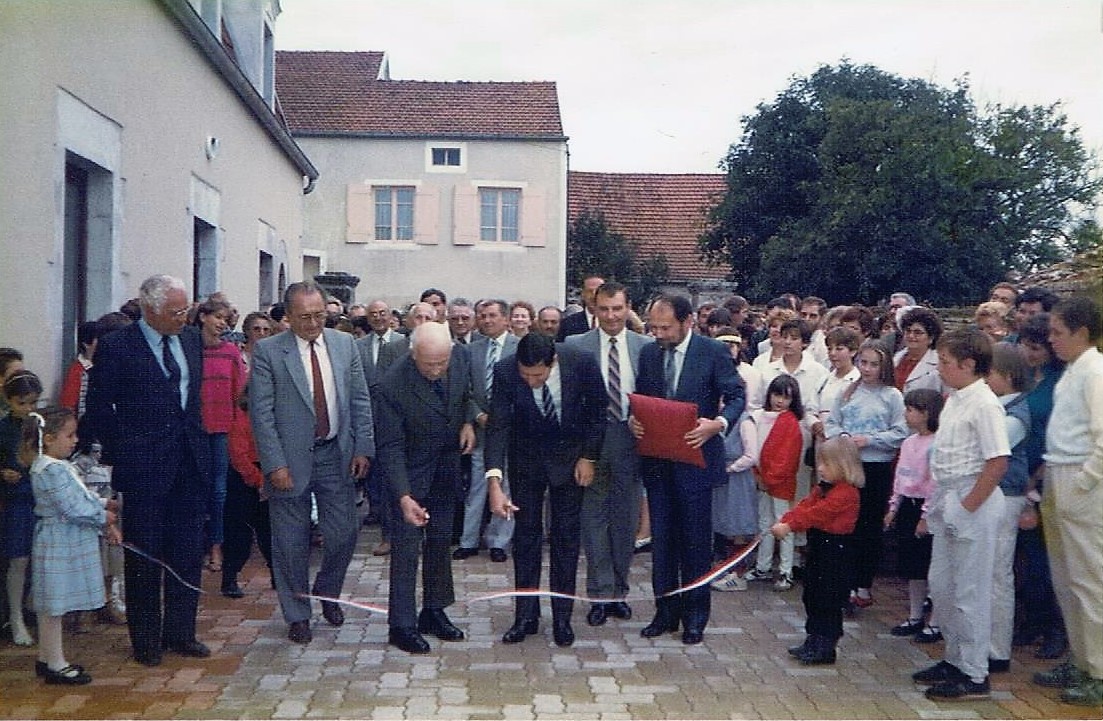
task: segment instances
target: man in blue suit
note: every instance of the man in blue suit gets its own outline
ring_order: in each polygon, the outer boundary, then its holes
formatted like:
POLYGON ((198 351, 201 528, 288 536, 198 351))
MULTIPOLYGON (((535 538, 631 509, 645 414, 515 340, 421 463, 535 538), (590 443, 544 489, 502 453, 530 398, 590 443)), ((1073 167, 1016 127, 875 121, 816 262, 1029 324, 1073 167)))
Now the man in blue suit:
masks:
MULTIPOLYGON (((197 329, 186 324, 190 300, 182 280, 160 274, 146 279, 138 290, 142 319, 100 339, 95 363, 90 372, 84 424, 103 445, 103 462, 113 466, 113 487, 124 495, 123 538, 149 555, 166 563, 190 586, 200 586, 205 500, 209 493, 209 448, 202 425, 200 398, 202 375, 202 340, 197 329)), ((125 563, 127 619, 135 661, 148 666, 159 666, 165 648, 185 656, 208 657, 210 650, 195 637, 198 594, 146 558, 130 552, 125 563)))
POLYGON ((634 392, 641 349, 652 342, 651 338, 626 329, 629 307, 626 287, 611 280, 597 289, 594 306, 598 327, 583 334, 568 336, 566 343, 589 354, 599 362, 608 399, 603 446, 594 481, 584 492, 582 506, 582 535, 587 561, 587 595, 594 599, 610 599, 592 603, 586 622, 593 627, 604 624, 608 616, 629 620, 633 612, 625 600, 629 590, 629 571, 633 555, 640 500, 639 463, 635 439, 628 427, 629 403, 628 394, 634 392))
MULTIPOLYGON (((339 598, 356 542, 355 480, 365 476, 375 452, 371 401, 358 350, 351 335, 323 327, 326 316, 324 291, 311 281, 290 284, 284 295, 290 330, 260 341, 255 347, 249 387, 250 417, 269 500, 272 530, 273 573, 283 615, 289 625, 288 640, 306 644, 313 638, 310 628, 311 605, 307 591, 326 597, 339 598), (322 563, 311 589, 309 583, 311 493, 317 501, 319 527, 324 541, 322 563)), ((345 621, 340 605, 333 601, 321 601, 322 614, 329 624, 339 626, 345 621)))
MULTIPOLYGON (((648 639, 683 628, 682 641, 686 644, 701 643, 710 612, 710 590, 708 585, 667 598, 664 594, 691 583, 709 570, 712 558, 711 489, 727 481, 722 434, 732 431, 745 406, 745 389, 725 344, 692 332, 694 311, 686 297, 662 296, 652 304, 648 320, 657 342, 642 349, 636 387, 638 393, 694 403, 698 409, 697 426, 684 435, 688 446, 701 449, 707 467, 653 458, 641 458, 643 481, 647 490, 652 529, 652 583, 656 601, 656 616, 640 633, 648 639)), ((633 434, 640 439, 648 430, 633 416, 629 421, 633 434)))
MULTIPOLYGON (((544 531, 543 512, 545 497, 551 502, 549 584, 551 591, 570 595, 575 593, 580 540, 580 513, 583 490, 593 481, 595 464, 601 449, 607 400, 595 358, 541 334, 530 332, 518 343, 516 353, 495 365, 485 459, 491 511, 498 517, 516 516, 513 545, 516 588, 527 589, 539 588, 544 531), (501 486, 507 451, 512 502, 501 486)), ((517 597, 515 604, 515 622, 502 638, 504 643, 517 643, 538 632, 540 611, 537 597, 517 597)), ((574 601, 555 597, 551 600, 554 642, 560 647, 572 645, 575 637, 570 621, 574 601)))

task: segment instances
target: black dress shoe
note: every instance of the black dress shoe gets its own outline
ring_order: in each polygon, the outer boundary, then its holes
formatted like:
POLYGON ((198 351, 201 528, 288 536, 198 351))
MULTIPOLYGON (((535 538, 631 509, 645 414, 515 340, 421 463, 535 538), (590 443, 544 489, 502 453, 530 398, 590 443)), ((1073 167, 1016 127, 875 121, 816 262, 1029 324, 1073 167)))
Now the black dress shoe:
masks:
POLYGON ((389 644, 394 646, 410 654, 426 654, 430 652, 431 647, 421 634, 416 629, 398 628, 390 628, 389 637, 389 644))
MULTIPOLYGON (((35 661, 35 673, 37 677, 44 677, 49 670, 48 663, 41 661, 35 661)), ((71 666, 81 672, 84 670, 82 666, 75 664, 71 664, 71 666)))
POLYGON ((509 558, 505 550, 500 548, 490 548, 490 558, 492 562, 504 562, 509 558))
POLYGON ((662 615, 657 615, 650 623, 641 630, 641 636, 648 638, 654 638, 667 633, 672 633, 677 631, 679 627, 679 622, 676 618, 672 620, 662 615))
POLYGON ((139 652, 134 652, 134 660, 140 664, 149 667, 155 667, 160 665, 162 661, 162 652, 158 649, 139 652))
POLYGON ((586 617, 587 624, 591 626, 600 626, 605 624, 607 619, 607 606, 603 603, 593 603, 586 617))
POLYGON ((560 647, 567 647, 572 645, 575 639, 575 635, 569 621, 553 621, 553 639, 555 644, 560 647))
POLYGON ((516 621, 507 631, 502 638, 502 642, 506 644, 514 644, 524 641, 527 636, 539 633, 539 619, 522 619, 516 621))
POLYGON ((307 619, 306 620, 291 622, 287 636, 289 640, 296 643, 307 644, 312 640, 312 633, 307 619))
POLYGON ((197 658, 208 658, 211 654, 210 649, 204 644, 197 640, 193 639, 188 641, 165 643, 165 647, 169 650, 177 654, 197 658))
POLYGON ((632 611, 630 606, 624 601, 609 602, 605 606, 606 614, 622 620, 630 620, 632 617, 632 611))
POLYGON ((703 630, 694 628, 686 628, 683 632, 681 639, 682 639, 683 644, 690 645, 700 644, 703 640, 703 630))
POLYGON ((329 624, 333 626, 342 626, 345 620, 343 611, 338 603, 331 601, 321 601, 322 615, 329 624))
POLYGON ((424 608, 419 615, 417 632, 424 634, 431 634, 443 641, 458 641, 464 639, 464 632, 454 625, 447 616, 443 609, 432 609, 424 608))
POLYGON ((233 599, 240 599, 245 595, 236 580, 228 583, 223 583, 221 587, 221 595, 233 599))
POLYGON ((46 684, 55 685, 82 685, 90 683, 93 679, 80 666, 74 665, 69 665, 57 671, 52 670, 47 667, 43 676, 46 684))
POLYGON ((453 551, 452 556, 453 560, 462 560, 479 555, 478 554, 478 548, 467 548, 460 546, 453 551))

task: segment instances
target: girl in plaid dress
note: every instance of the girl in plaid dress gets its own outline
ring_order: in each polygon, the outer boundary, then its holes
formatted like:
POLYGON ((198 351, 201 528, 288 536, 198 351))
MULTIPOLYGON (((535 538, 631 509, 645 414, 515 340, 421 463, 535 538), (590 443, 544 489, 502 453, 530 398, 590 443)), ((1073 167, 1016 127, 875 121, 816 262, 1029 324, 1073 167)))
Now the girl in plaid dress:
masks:
POLYGON ((66 662, 62 645, 62 619, 66 612, 96 609, 104 605, 104 587, 98 535, 102 530, 111 544, 121 542, 121 536, 116 526, 115 502, 100 497, 85 487, 76 468, 66 460, 72 454, 77 442, 77 419, 69 408, 55 408, 29 414, 24 424, 21 451, 24 461, 30 463, 37 522, 34 534, 32 556, 32 593, 38 617, 40 641, 36 672, 47 684, 76 685, 89 683, 91 678, 82 667, 66 662))

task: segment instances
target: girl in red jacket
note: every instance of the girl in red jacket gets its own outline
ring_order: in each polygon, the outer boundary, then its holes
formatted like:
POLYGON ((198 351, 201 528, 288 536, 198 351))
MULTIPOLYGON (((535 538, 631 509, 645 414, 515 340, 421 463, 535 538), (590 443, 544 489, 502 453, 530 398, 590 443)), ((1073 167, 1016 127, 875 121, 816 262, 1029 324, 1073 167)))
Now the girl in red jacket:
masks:
POLYGON ((802 598, 807 618, 805 626, 807 637, 803 643, 788 650, 804 665, 833 664, 836 659, 835 645, 843 633, 843 608, 848 598, 854 563, 851 536, 858 517, 860 501, 858 489, 864 485, 865 479, 858 449, 849 436, 838 436, 823 443, 817 453, 817 471, 820 481, 802 501, 770 529, 772 536, 780 540, 791 537, 792 532, 807 531, 807 556, 802 598))
MULTIPOLYGON (((767 390, 766 408, 753 411, 744 422, 745 438, 757 440, 749 443, 745 455, 732 463, 733 467, 752 462, 758 489, 758 518, 761 539, 757 554, 756 567, 745 575, 745 580, 770 580, 775 544, 769 530, 792 506, 796 490, 796 477, 800 466, 803 442, 800 423, 804 415, 799 384, 793 376, 782 374, 773 379, 767 390)), ((778 573, 774 586, 776 591, 788 591, 793 585, 792 575, 794 542, 791 536, 780 541, 778 573)))

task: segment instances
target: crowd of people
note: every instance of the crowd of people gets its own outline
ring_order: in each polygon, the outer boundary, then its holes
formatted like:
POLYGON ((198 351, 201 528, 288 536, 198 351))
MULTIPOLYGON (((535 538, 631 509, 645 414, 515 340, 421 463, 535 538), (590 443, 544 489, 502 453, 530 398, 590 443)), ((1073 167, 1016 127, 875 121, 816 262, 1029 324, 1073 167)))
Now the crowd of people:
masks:
MULTIPOLYGON (((452 565, 486 552, 493 563, 512 559, 517 590, 539 588, 546 539, 553 642, 571 646, 574 598, 590 602, 584 621, 594 627, 631 616, 628 574, 635 554, 650 550, 655 614, 640 633, 649 638, 680 632, 683 644, 703 642, 714 593, 746 591, 750 582, 769 581, 779 594, 801 585, 808 637, 788 651, 801 665, 834 664, 845 618, 873 605, 887 545, 907 586, 909 613, 890 633, 918 643, 946 642, 943 661, 912 676, 933 700, 988 698, 990 674, 1008 671, 1013 647, 1034 645, 1036 657, 1065 661, 1033 679, 1069 703, 1103 706, 1103 361, 1099 302, 1000 282, 971 318, 948 321, 901 291, 880 307, 836 306, 786 293, 757 311, 738 295, 694 308, 684 296, 663 295, 636 314, 625 286, 592 274, 584 279, 579 306, 537 308, 522 300, 452 298, 432 287, 400 312, 381 300, 346 306, 313 282, 293 283, 279 303, 243 317, 222 293, 193 303, 180 279, 153 275, 120 311, 79 326, 79 350, 52 405, 16 348, 0 348, 5 614, 13 643, 33 646, 23 601, 36 613, 40 652, 35 672, 49 684, 86 684, 91 676, 62 653, 62 617, 97 608, 107 621, 127 623, 136 662, 155 667, 165 651, 201 658, 211 653, 194 633, 202 570, 219 574, 224 597, 242 598, 238 577, 255 541, 266 558, 291 642, 310 643, 313 600, 329 625, 343 625, 342 589, 361 523, 381 526, 377 556, 390 556, 389 643, 412 654, 432 652, 426 635, 450 642, 466 637, 445 612, 455 600, 452 565), (672 439, 668 414, 685 409, 689 419, 672 439), (575 589, 580 554, 587 565, 584 597, 575 589), (311 580, 309 559, 319 544, 322 564, 311 580), (719 563, 725 572, 700 585, 719 563)), ((540 634, 541 598, 522 592, 503 644, 540 634)))

